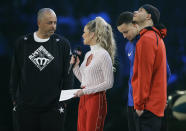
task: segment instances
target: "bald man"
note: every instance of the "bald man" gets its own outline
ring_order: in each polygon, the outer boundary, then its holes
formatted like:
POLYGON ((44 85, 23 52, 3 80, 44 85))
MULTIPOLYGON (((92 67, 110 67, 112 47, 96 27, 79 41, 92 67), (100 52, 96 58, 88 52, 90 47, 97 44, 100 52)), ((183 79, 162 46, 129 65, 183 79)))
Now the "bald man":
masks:
POLYGON ((64 108, 59 102, 60 93, 62 89, 68 89, 72 87, 72 73, 68 74, 69 63, 70 53, 70 45, 69 41, 65 38, 58 35, 54 33, 56 29, 57 18, 55 13, 52 9, 48 8, 43 8, 38 11, 37 21, 38 27, 38 31, 23 36, 18 39, 15 45, 15 49, 12 61, 10 83, 10 92, 12 96, 13 105, 15 106, 14 111, 18 114, 19 131, 63 131, 63 124, 64 108))

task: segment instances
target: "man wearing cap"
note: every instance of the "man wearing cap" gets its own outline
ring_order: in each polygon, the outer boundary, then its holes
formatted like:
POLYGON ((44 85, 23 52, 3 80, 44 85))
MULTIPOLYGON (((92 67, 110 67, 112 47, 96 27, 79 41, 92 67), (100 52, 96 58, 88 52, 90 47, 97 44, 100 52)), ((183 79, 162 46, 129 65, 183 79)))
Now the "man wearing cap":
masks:
POLYGON ((161 125, 161 119, 164 115, 164 111, 166 106, 167 90, 167 80, 166 57, 166 49, 164 44, 163 39, 166 35, 166 30, 164 26, 159 24, 160 14, 159 10, 155 7, 148 4, 146 4, 139 8, 139 10, 134 12, 133 21, 139 25, 140 31, 140 38, 136 44, 136 50, 135 54, 133 71, 132 82, 133 92, 134 108, 136 111, 136 126, 138 131, 160 131, 161 125))

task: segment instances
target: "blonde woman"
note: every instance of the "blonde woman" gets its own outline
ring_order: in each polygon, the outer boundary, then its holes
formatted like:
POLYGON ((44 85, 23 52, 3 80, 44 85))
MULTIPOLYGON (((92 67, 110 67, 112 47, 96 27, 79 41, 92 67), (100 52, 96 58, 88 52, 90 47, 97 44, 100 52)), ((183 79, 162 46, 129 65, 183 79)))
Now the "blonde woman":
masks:
POLYGON ((77 58, 76 62, 74 57, 71 58, 71 64, 76 63, 73 69, 75 75, 81 83, 81 87, 82 89, 75 93, 75 97, 80 97, 80 100, 78 114, 78 124, 77 131, 103 131, 104 123, 105 118, 107 113, 107 104, 105 90, 112 88, 114 79, 113 72, 113 66, 115 54, 115 42, 111 26, 101 17, 96 17, 95 19, 89 22, 84 28, 84 32, 82 36, 84 40, 84 45, 89 45, 91 49, 85 56, 84 60, 79 67, 79 58, 77 58))

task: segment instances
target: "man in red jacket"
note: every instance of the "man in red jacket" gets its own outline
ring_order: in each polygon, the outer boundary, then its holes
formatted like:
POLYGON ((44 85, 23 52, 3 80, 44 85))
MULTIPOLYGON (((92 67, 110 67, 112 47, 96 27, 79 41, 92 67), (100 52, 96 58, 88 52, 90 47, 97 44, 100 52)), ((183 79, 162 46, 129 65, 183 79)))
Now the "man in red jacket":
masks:
POLYGON ((139 10, 134 12, 133 21, 137 23, 140 27, 140 38, 136 45, 136 52, 134 62, 132 82, 133 91, 134 107, 136 111, 137 121, 137 129, 140 131, 160 131, 161 125, 161 117, 163 117, 166 104, 167 92, 167 81, 166 58, 166 49, 164 43, 162 39, 166 36, 166 30, 164 26, 159 24, 160 14, 159 10, 155 7, 151 5, 147 4, 139 8, 139 10))

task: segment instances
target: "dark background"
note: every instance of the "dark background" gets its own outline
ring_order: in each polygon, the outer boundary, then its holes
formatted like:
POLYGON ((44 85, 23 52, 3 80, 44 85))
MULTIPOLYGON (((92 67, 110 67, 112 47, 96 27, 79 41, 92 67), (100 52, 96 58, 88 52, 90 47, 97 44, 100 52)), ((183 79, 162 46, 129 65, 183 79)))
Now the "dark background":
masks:
MULTIPOLYGON (((114 87, 107 91, 108 105, 108 114, 105 123, 105 127, 104 131, 111 131, 115 130, 120 131, 124 130, 127 131, 126 107, 128 86, 127 85, 129 70, 129 64, 124 51, 125 43, 127 42, 117 30, 116 25, 116 21, 119 14, 123 11, 133 11, 137 9, 142 5, 147 3, 152 4, 160 10, 161 14, 161 22, 168 28, 168 35, 165 40, 168 61, 172 74, 171 78, 168 85, 168 95, 171 96, 177 95, 176 90, 186 90, 186 23, 186 14, 185 1, 183 0, 172 1, 168 0, 1 0, 0 5, 0 131, 12 131, 12 106, 8 90, 11 58, 14 44, 16 39, 20 36, 37 30, 36 16, 38 9, 45 7, 51 8, 56 12, 58 19, 57 33, 64 36, 70 40, 72 49, 74 49, 79 46, 83 49, 84 53, 88 50, 89 47, 83 46, 82 38, 83 28, 86 23, 98 16, 102 16, 106 21, 112 25, 117 45, 117 56, 116 61, 117 61, 114 87)), ((186 121, 179 121, 172 116, 172 105, 177 98, 178 97, 174 97, 169 105, 168 118, 168 131, 186 131, 186 121)), ((66 131, 70 131, 70 128, 76 126, 72 121, 78 116, 70 112, 68 115, 68 121, 66 125, 66 131), (72 124, 68 123, 72 122, 72 124)), ((72 100, 70 107, 77 111, 77 100, 72 100)))

